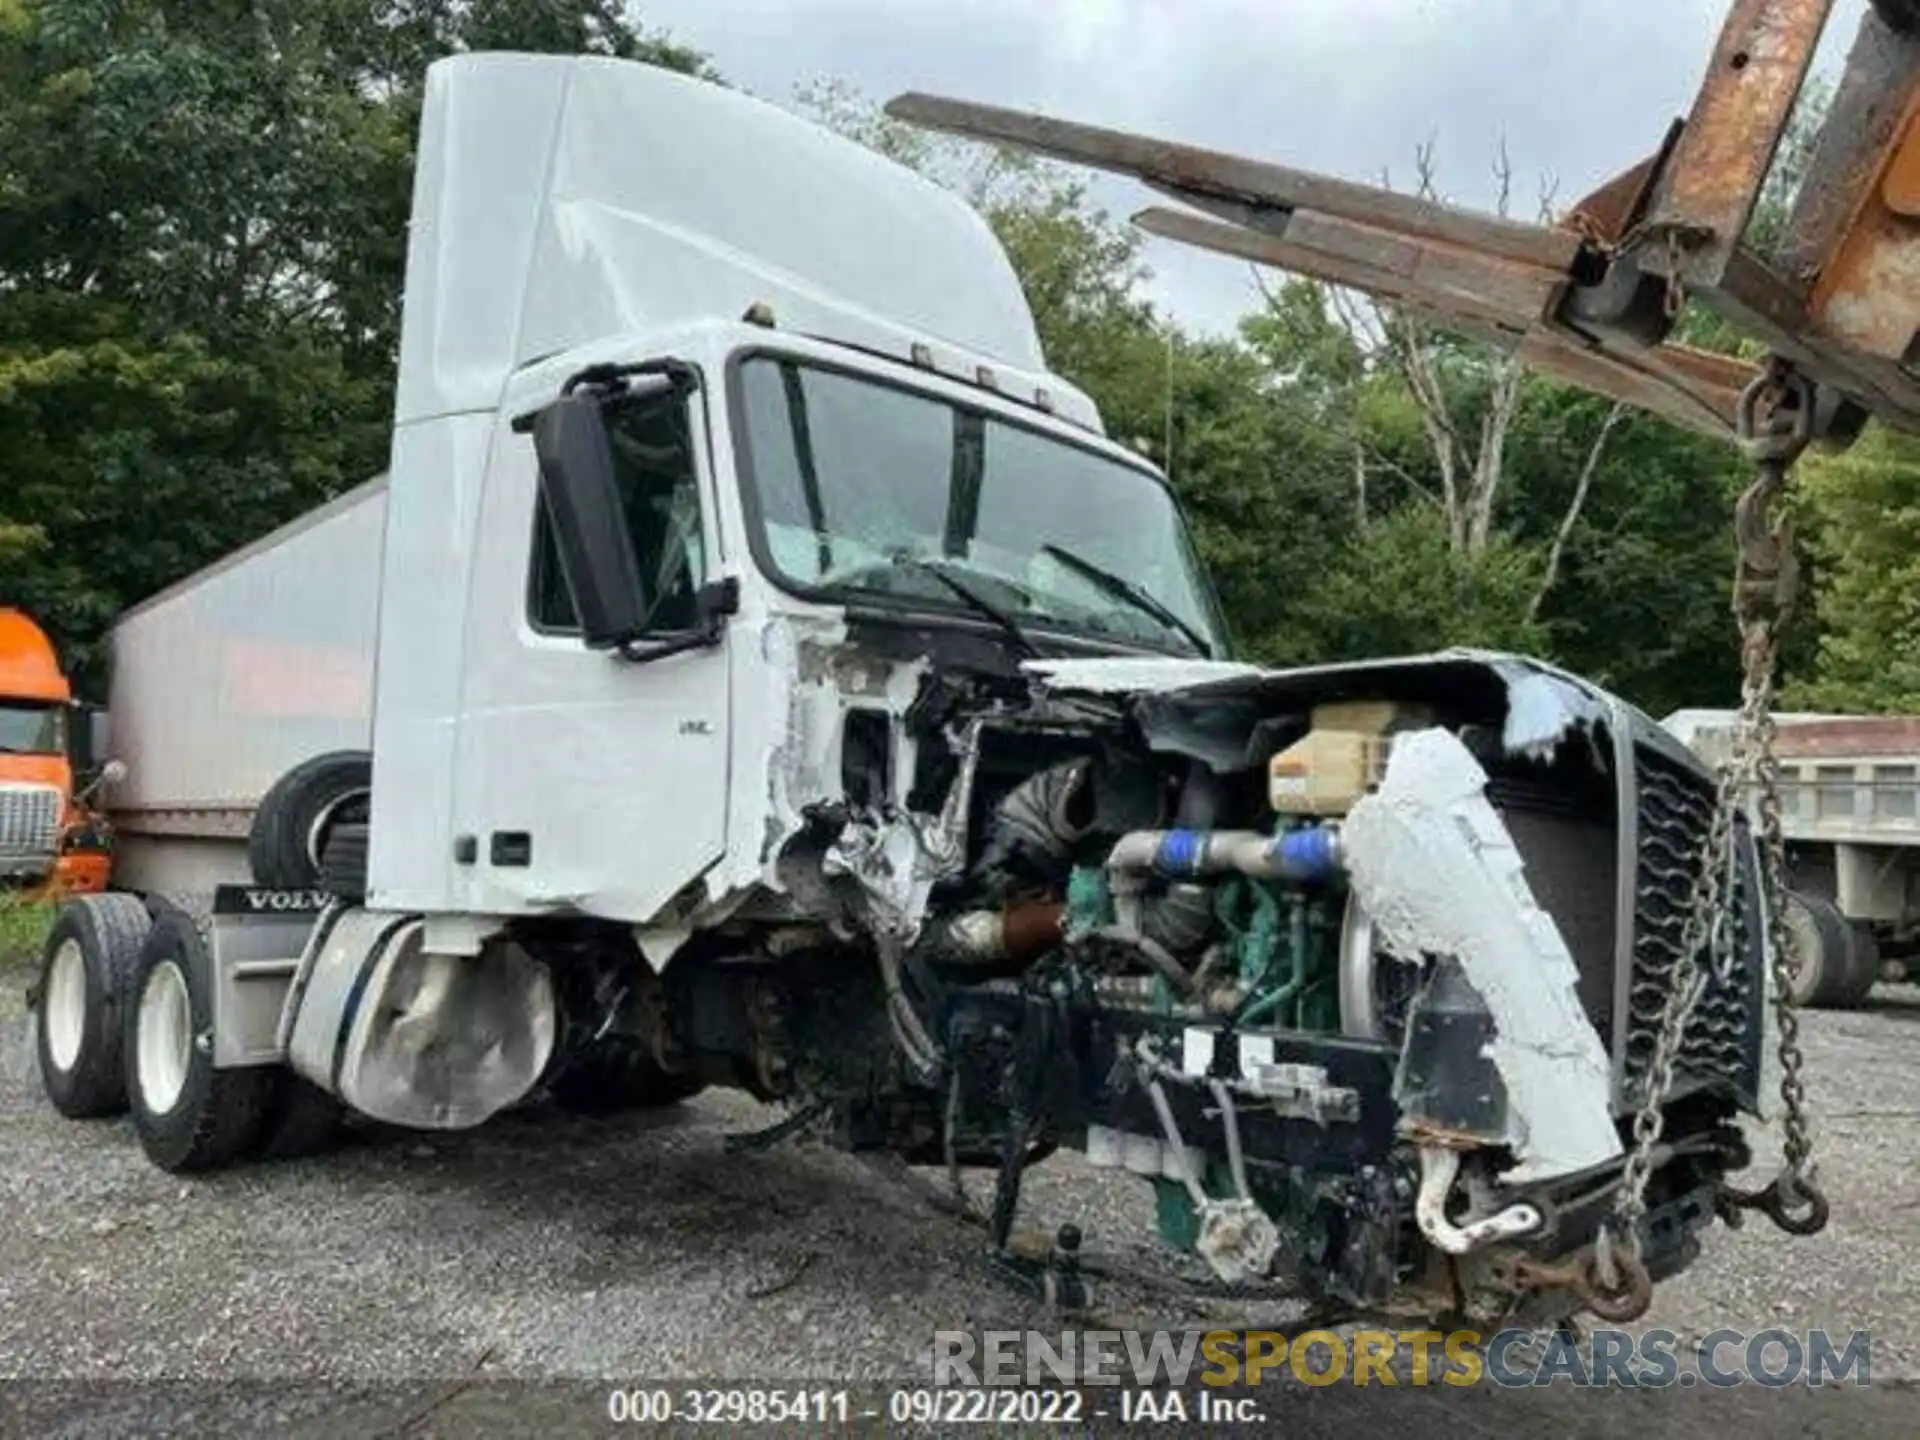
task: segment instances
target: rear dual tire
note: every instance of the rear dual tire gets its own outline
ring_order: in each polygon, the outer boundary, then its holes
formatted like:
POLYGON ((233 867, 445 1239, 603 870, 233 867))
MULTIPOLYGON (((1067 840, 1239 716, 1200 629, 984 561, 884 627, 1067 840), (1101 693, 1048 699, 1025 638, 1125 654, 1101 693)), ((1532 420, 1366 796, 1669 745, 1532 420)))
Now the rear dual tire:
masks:
POLYGON ((137 1133, 149 1159, 164 1170, 180 1173, 210 1170, 231 1163, 249 1149, 262 1133, 278 1074, 272 1069, 257 1067, 219 1069, 214 1066, 212 962, 192 917, 176 909, 158 914, 139 958, 125 1011, 124 1049, 127 1059, 127 1096, 137 1133))
POLYGON ((108 892, 72 900, 61 907, 43 948, 37 992, 36 1046, 44 1090, 57 1112, 70 1119, 100 1118, 131 1110, 143 1148, 154 1163, 171 1172, 210 1170, 240 1158, 288 1159, 324 1151, 337 1137, 346 1116, 339 1102, 292 1072, 273 1066, 215 1070, 212 1063, 212 966, 197 925, 187 912, 167 908, 154 917, 138 896, 108 892))
POLYGON ((212 994, 213 968, 197 925, 184 911, 164 911, 156 920, 139 957, 130 989, 123 1046, 127 1059, 126 1093, 144 1151, 158 1167, 180 1173, 214 1170, 242 1158, 291 1159, 320 1152, 334 1143, 346 1116, 340 1102, 292 1072, 272 1065, 217 1069, 213 1062, 212 994))
POLYGON ((100 1118, 126 1110, 123 1009, 151 922, 140 900, 125 894, 100 894, 73 900, 61 906, 45 942, 38 985, 36 1050, 45 1093, 58 1112, 71 1119, 100 1118))

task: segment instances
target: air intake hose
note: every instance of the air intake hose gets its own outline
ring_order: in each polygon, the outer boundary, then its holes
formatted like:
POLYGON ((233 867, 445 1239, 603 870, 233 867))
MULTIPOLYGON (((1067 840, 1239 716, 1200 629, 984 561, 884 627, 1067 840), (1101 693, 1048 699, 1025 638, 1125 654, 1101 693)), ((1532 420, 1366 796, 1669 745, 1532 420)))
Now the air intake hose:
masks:
POLYGON ((1234 871, 1256 878, 1306 883, 1333 878, 1345 869, 1337 830, 1331 826, 1313 826, 1270 836, 1251 831, 1138 831, 1121 838, 1110 854, 1106 867, 1115 877, 1153 872, 1171 879, 1186 880, 1234 871))
POLYGON ((1071 866, 1074 847, 1085 838, 1095 819, 1088 761, 1078 760, 1034 773, 1009 792, 999 803, 988 828, 988 838, 975 873, 990 876, 1006 876, 1046 883, 1059 882, 1071 866))

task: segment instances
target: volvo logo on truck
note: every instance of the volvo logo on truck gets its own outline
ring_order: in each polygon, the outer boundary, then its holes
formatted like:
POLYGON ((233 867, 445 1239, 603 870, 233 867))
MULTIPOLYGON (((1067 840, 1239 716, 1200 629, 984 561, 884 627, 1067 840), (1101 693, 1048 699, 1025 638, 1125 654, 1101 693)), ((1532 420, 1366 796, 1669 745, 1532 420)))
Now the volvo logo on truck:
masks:
POLYGON ((215 891, 214 913, 225 915, 305 913, 319 911, 332 898, 327 891, 319 889, 286 890, 252 886, 224 886, 215 891))

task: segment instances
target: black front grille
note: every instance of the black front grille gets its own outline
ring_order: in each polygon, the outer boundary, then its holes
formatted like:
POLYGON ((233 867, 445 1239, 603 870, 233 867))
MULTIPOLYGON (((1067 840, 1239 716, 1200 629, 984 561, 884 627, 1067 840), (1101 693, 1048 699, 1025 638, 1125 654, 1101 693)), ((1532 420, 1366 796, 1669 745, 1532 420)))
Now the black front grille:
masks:
MULTIPOLYGON (((1660 1022, 1680 963, 1704 961, 1705 956, 1683 957, 1683 934, 1710 824, 1714 794, 1705 777, 1646 747, 1637 748, 1635 933, 1626 998, 1627 1027, 1622 1054, 1623 1090, 1630 1104, 1642 1099, 1660 1022)), ((1676 1068, 1683 1087, 1725 1082, 1750 1103, 1756 1096, 1764 994, 1754 851, 1742 819, 1736 832, 1734 902, 1731 907, 1730 963, 1725 974, 1713 977, 1691 1019, 1676 1068)))

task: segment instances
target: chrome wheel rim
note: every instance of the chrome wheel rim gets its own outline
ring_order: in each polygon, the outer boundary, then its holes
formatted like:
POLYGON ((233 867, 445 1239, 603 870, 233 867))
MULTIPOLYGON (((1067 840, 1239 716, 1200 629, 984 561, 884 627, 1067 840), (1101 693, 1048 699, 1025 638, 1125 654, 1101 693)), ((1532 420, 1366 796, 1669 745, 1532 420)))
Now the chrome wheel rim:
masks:
POLYGON ((41 1008, 49 1058, 61 1073, 70 1072, 78 1060, 83 1040, 86 1016, 86 983, 84 955, 77 939, 62 941, 52 958, 41 1008))
POLYGON ((150 970, 141 994, 136 1027, 136 1071, 143 1101, 149 1113, 164 1114, 172 1110, 184 1088, 191 1061, 193 1042, 191 1003, 185 977, 178 963, 168 959, 150 970))

